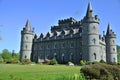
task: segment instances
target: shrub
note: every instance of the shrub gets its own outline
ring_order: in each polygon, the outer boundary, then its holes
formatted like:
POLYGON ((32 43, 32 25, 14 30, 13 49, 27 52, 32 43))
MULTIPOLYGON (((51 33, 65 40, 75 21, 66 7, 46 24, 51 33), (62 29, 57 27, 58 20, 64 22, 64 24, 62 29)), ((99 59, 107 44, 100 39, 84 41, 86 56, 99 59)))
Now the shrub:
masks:
POLYGON ((52 59, 50 62, 50 65, 54 65, 58 63, 56 59, 52 59))
POLYGON ((16 58, 11 58, 10 63, 19 63, 20 61, 16 58))
POLYGON ((89 63, 85 60, 81 60, 80 63, 80 65, 85 65, 89 63))
POLYGON ((102 59, 101 58, 100 63, 107 63, 102 59))
POLYGON ((72 62, 68 62, 69 67, 70 66, 74 66, 74 65, 72 62))
POLYGON ((120 80, 120 69, 116 66, 106 64, 100 63, 96 64, 95 64, 88 66, 84 66, 86 67, 81 68, 81 70, 87 78, 88 75, 91 79, 95 79, 106 80, 115 80, 113 79, 118 78, 118 80, 120 80))
POLYGON ((93 61, 95 62, 92 62, 92 64, 96 64, 100 62, 97 61, 93 61))
POLYGON ((22 64, 30 64, 31 62, 31 60, 26 58, 25 57, 22 61, 22 64))
POLYGON ((116 64, 120 65, 120 61, 116 64))
POLYGON ((47 59, 46 59, 44 63, 44 64, 48 64, 48 66, 51 62, 51 60, 47 59))

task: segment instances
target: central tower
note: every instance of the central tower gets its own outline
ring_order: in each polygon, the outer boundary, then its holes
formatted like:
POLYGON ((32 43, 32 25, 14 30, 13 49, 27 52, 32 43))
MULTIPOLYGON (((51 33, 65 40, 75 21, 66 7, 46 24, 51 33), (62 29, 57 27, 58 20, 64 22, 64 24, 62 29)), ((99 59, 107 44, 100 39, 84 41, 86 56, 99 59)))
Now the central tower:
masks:
POLYGON ((96 61, 100 61, 99 46, 99 35, 98 31, 99 29, 98 28, 99 24, 99 20, 96 14, 95 17, 92 9, 91 3, 89 3, 88 6, 87 10, 86 15, 83 20, 82 33, 82 46, 83 44, 82 51, 83 59, 88 61, 91 62, 96 61))

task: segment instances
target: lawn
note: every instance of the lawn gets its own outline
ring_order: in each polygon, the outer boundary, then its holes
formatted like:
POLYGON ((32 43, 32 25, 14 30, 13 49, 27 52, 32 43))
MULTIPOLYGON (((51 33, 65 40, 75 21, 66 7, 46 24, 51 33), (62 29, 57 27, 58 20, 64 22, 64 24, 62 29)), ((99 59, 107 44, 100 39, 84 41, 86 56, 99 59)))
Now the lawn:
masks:
POLYGON ((81 67, 79 66, 74 66, 58 65, 42 65, 38 64, 32 65, 28 65, 12 64, 0 64, 0 80, 71 80, 72 77, 76 74, 78 74, 79 76, 80 70, 81 67))

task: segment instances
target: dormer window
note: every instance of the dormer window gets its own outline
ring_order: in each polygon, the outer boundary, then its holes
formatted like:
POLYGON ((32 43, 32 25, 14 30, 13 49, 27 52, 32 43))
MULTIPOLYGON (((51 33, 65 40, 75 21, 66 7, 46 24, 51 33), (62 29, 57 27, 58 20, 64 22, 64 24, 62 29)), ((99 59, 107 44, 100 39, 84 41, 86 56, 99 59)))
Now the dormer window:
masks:
POLYGON ((70 34, 71 39, 73 36, 73 34, 70 34))
POLYGON ((62 35, 62 39, 64 39, 64 35, 62 35))
POLYGON ((80 36, 81 38, 81 34, 80 32, 80 36))
POLYGON ((40 38, 41 42, 43 39, 44 38, 40 38))
POLYGON ((57 39, 56 35, 55 37, 54 35, 54 39, 57 39))
POLYGON ((47 37, 47 40, 49 40, 49 37, 47 37))

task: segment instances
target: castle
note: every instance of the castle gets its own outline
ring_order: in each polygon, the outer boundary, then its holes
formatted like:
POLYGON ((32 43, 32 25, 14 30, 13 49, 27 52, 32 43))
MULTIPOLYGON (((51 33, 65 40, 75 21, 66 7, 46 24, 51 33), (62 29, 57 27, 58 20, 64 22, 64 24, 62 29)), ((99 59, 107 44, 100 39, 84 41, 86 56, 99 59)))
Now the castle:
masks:
POLYGON ((85 60, 89 62, 91 62, 103 60, 107 62, 108 63, 117 63, 117 58, 116 39, 116 35, 112 30, 110 26, 110 24, 108 24, 108 29, 107 27, 106 35, 105 33, 101 36, 98 31, 99 31, 99 19, 97 15, 94 15, 94 13, 91 5, 89 2, 87 10, 85 17, 80 21, 77 21, 73 18, 72 17, 68 19, 60 20, 58 22, 58 26, 53 26, 51 27, 51 31, 46 34, 41 33, 39 36, 35 34, 33 29, 32 31, 29 20, 27 20, 26 24, 22 31, 21 32, 21 39, 20 58, 21 62, 23 58, 27 58, 30 59, 35 62, 41 63, 45 61, 47 59, 51 59, 55 58, 58 62, 59 63, 66 63, 70 61, 77 64, 78 63, 80 63, 80 60, 85 60))

